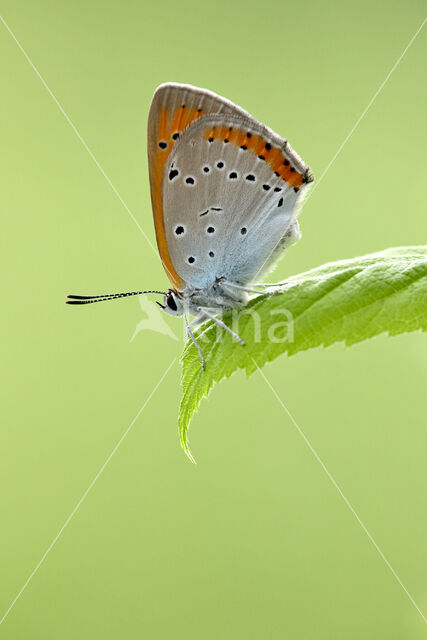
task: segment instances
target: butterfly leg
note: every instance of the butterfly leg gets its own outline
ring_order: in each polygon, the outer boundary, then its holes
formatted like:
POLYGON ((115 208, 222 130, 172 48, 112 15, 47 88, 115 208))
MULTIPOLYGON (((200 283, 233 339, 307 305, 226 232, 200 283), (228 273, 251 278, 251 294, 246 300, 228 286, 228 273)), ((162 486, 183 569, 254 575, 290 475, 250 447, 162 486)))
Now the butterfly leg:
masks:
POLYGON ((213 321, 219 326, 228 331, 242 346, 246 346, 244 342, 237 333, 236 333, 221 320, 213 315, 203 307, 198 307, 197 311, 213 321))
POLYGON ((285 281, 284 282, 274 283, 253 283, 252 282, 253 286, 265 288, 276 287, 284 287, 288 285, 289 283, 285 281))
MULTIPOLYGON (((227 280, 222 280, 221 284, 226 287, 243 291, 249 293, 254 293, 268 295, 277 295, 283 292, 279 290, 273 291, 261 291, 257 289, 237 284, 227 280)), ((254 284, 253 286, 268 288, 268 287, 279 286, 275 284, 254 284)))
POLYGON ((188 324, 189 327, 192 328, 206 322, 206 318, 204 316, 200 316, 188 324))
POLYGON ((196 347, 199 353, 202 363, 202 370, 205 370, 206 363, 205 360, 202 350, 193 333, 191 330, 191 325, 192 327, 193 323, 189 324, 187 316, 185 313, 184 315, 186 327, 187 335, 192 341, 196 347))
POLYGON ((281 287, 283 292, 283 288, 288 286, 290 283, 286 281, 282 282, 274 283, 252 283, 252 286, 266 288, 281 287))

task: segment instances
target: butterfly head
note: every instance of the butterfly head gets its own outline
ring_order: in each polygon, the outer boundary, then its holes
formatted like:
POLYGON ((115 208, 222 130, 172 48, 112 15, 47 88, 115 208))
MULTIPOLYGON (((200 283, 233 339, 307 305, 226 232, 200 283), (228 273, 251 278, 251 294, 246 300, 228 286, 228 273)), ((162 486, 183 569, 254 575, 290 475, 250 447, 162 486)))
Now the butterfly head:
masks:
POLYGON ((175 290, 169 289, 164 296, 164 304, 157 302, 158 305, 167 313, 171 315, 178 316, 183 315, 184 311, 184 307, 182 298, 175 290))

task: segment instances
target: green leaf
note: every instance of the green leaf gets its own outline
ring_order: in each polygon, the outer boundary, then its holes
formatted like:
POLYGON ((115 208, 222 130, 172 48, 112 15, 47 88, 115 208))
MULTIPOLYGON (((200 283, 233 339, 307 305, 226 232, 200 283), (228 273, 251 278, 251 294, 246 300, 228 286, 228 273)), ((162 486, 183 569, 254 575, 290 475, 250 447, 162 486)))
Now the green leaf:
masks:
POLYGON ((394 335, 427 328, 427 246, 388 249, 378 253, 328 264, 288 279, 286 288, 277 296, 258 295, 240 312, 229 312, 223 316, 224 322, 235 330, 245 342, 244 348, 227 332, 220 329, 211 321, 204 324, 196 335, 206 359, 206 370, 202 370, 201 361, 196 348, 190 340, 187 344, 182 355, 182 381, 183 393, 179 416, 180 443, 190 459, 194 461, 188 445, 187 434, 189 423, 203 396, 207 396, 213 385, 243 368, 248 376, 268 362, 283 354, 292 355, 301 351, 340 342, 351 345, 383 333, 394 335))

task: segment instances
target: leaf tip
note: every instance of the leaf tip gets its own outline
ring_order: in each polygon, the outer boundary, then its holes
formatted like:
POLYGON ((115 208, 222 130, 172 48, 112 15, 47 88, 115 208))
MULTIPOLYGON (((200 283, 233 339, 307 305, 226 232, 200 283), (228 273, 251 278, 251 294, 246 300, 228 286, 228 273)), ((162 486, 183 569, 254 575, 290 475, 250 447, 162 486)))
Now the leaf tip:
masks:
POLYGON ((195 465, 197 465, 197 463, 189 447, 189 443, 187 439, 184 434, 184 436, 180 438, 180 440, 181 446, 184 452, 187 456, 190 461, 195 465))
POLYGON ((197 465, 197 463, 188 446, 188 443, 185 443, 185 445, 182 445, 184 451, 187 456, 191 462, 195 465, 197 465))

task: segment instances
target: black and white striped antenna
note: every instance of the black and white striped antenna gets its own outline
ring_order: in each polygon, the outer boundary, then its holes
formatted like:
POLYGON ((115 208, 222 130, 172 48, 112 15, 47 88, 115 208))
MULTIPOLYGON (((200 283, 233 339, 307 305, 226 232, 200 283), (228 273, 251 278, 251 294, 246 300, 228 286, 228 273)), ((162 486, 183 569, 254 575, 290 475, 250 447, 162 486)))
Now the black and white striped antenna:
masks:
POLYGON ((143 291, 140 291, 110 294, 106 294, 94 296, 68 295, 66 302, 67 304, 80 305, 112 300, 125 297, 144 294, 153 293, 164 295, 166 295, 166 292, 154 290, 147 290, 143 291))

